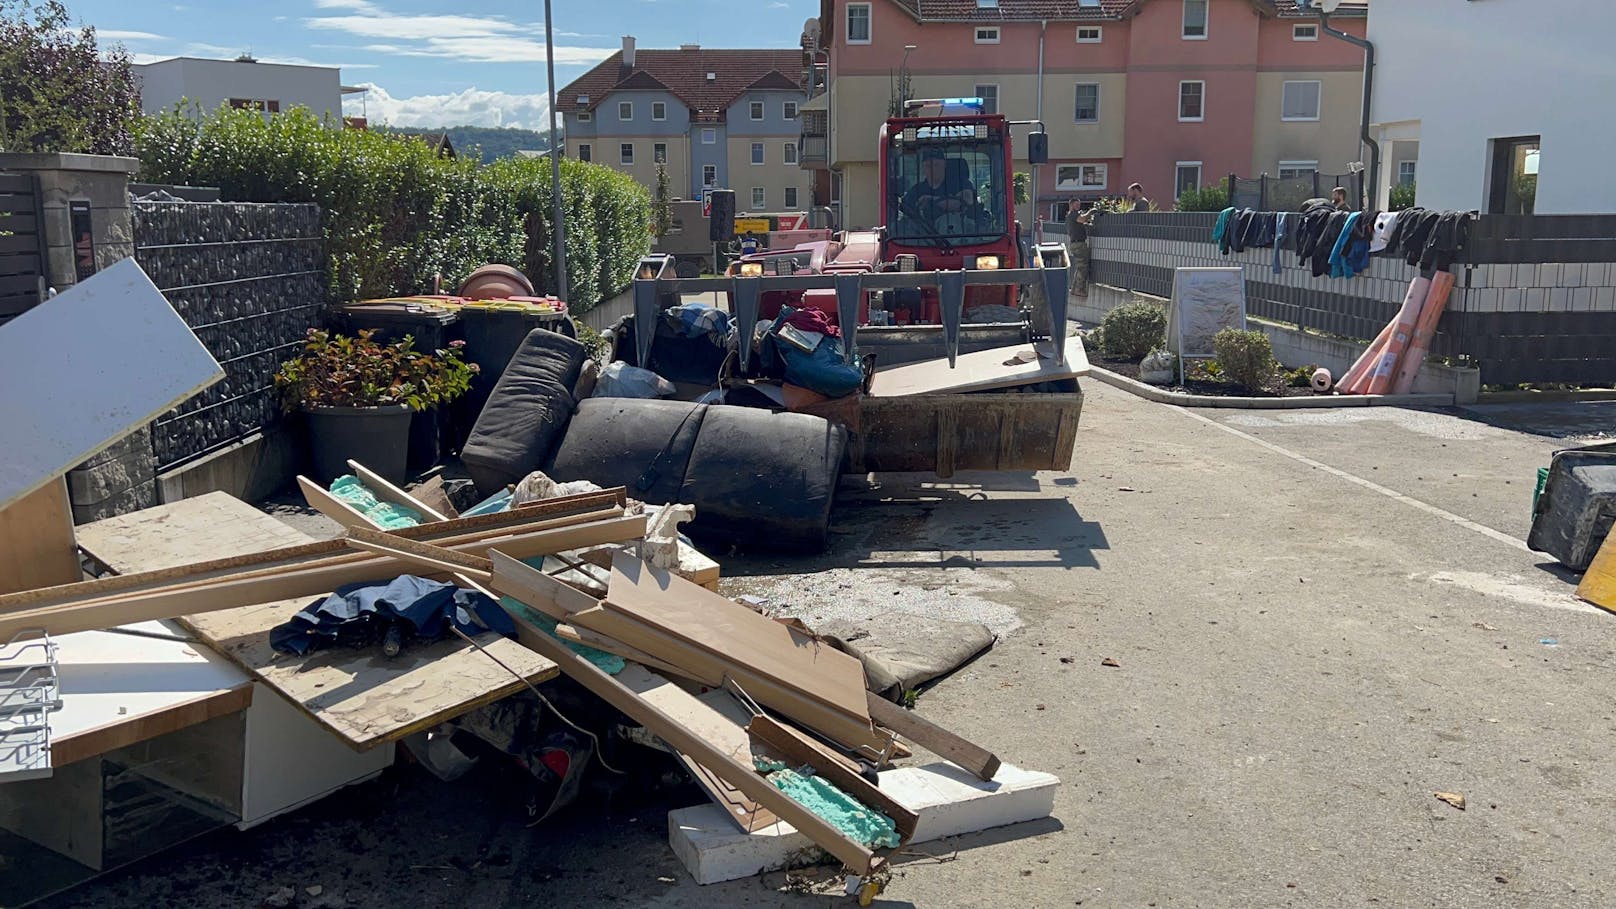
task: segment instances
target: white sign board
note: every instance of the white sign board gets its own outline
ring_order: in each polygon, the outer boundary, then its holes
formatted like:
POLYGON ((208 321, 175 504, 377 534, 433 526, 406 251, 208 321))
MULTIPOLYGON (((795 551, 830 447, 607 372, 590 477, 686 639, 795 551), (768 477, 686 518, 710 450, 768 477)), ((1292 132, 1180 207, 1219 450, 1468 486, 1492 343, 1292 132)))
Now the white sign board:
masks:
POLYGON ((126 258, 0 327, 0 427, 4 427, 5 451, 0 460, 0 510, 224 377, 222 369, 132 258, 126 258))
POLYGON ((1171 302, 1168 315, 1168 349, 1181 358, 1214 357, 1213 336, 1224 328, 1244 329, 1246 325, 1246 306, 1243 270, 1238 267, 1197 268, 1182 267, 1175 269, 1171 302))

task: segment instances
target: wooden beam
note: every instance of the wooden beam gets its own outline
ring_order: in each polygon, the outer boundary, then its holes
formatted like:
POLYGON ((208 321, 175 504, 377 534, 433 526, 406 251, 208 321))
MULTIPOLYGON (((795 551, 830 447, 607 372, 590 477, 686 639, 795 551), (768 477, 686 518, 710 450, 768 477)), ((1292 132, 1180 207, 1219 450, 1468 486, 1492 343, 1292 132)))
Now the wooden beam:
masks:
MULTIPOLYGON (((16 633, 41 629, 56 635, 141 621, 172 618, 327 593, 346 584, 390 578, 407 571, 412 563, 389 556, 359 555, 359 560, 276 572, 265 576, 223 579, 200 585, 142 591, 88 603, 51 606, 0 615, 0 641, 16 633)), ((641 514, 451 546, 460 553, 484 554, 494 546, 515 558, 528 558, 556 551, 609 542, 621 542, 643 536, 646 520, 641 514)))
POLYGON ((187 728, 218 717, 245 711, 252 702, 254 683, 245 682, 233 688, 212 693, 129 719, 121 720, 52 740, 50 750, 54 766, 62 766, 175 731, 187 728))
POLYGON ((295 479, 308 505, 345 528, 378 526, 365 515, 306 476, 298 475, 295 479))
POLYGON ((916 712, 900 707, 874 693, 868 693, 868 704, 871 717, 878 724, 892 730, 970 772, 984 780, 992 780, 1000 766, 1000 759, 991 752, 928 720, 916 712))
MULTIPOLYGON (((0 614, 49 604, 87 601, 121 591, 194 581, 204 581, 261 569, 276 570, 324 558, 355 559, 341 539, 296 545, 169 568, 17 592, 0 596, 0 614)), ((622 488, 548 500, 506 512, 462 518, 446 522, 399 529, 397 536, 445 545, 525 530, 541 529, 622 515, 626 494, 622 488)))
POLYGON ((364 527, 354 527, 347 532, 348 545, 358 549, 391 557, 403 563, 409 563, 451 574, 470 583, 469 577, 485 583, 491 578, 491 563, 488 558, 468 555, 400 538, 384 532, 364 527))
POLYGON ((843 757, 803 734, 765 715, 753 717, 747 728, 750 737, 779 753, 792 766, 809 765, 821 776, 858 801, 887 815, 893 821, 904 843, 913 836, 918 819, 917 814, 897 801, 854 770, 848 768, 843 757))
POLYGON ((560 665, 562 671, 679 751, 686 754, 797 829, 860 876, 868 876, 885 862, 863 845, 852 840, 758 774, 754 768, 745 765, 574 652, 516 613, 512 613, 522 643, 560 665))
POLYGON ((449 520, 448 516, 432 508, 420 499, 395 485, 383 477, 356 461, 349 459, 346 463, 354 473, 378 499, 413 509, 421 514, 426 521, 435 522, 443 522, 449 520))

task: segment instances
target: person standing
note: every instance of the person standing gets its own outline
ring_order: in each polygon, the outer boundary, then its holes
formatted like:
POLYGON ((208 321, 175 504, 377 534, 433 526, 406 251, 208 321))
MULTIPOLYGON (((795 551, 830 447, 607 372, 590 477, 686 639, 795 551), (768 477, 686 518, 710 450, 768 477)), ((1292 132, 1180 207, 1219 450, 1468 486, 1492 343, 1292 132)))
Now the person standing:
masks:
POLYGON ((1331 205, 1338 211, 1350 211, 1351 207, 1348 202, 1348 195, 1347 190, 1343 187, 1338 186, 1332 190, 1331 205))
POLYGON ((1084 211, 1075 202, 1068 210, 1066 221, 1069 255, 1071 263, 1071 292, 1075 297, 1086 298, 1088 294, 1088 281, 1091 258, 1088 230, 1092 222, 1092 210, 1084 211))
POLYGON ((1127 189, 1127 197, 1131 206, 1130 210, 1134 212, 1150 212, 1151 202, 1145 195, 1141 183, 1134 182, 1127 189))

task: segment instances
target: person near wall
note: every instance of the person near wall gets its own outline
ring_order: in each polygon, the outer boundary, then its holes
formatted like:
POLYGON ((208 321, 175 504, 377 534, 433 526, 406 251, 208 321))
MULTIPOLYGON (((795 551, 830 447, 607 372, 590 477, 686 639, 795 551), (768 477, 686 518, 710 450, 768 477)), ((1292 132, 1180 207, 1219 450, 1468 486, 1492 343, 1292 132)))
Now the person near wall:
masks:
POLYGON ((1149 212, 1151 205, 1150 201, 1145 195, 1141 183, 1134 182, 1127 189, 1127 197, 1133 212, 1149 212))
POLYGON ((1071 264, 1071 292, 1074 296, 1086 298, 1088 294, 1088 281, 1091 258, 1091 251, 1088 235, 1089 228, 1092 223, 1092 210, 1083 210, 1074 203, 1069 209, 1066 218, 1069 253, 1071 264))
POLYGON ((1348 194, 1346 188, 1337 186, 1332 190, 1331 203, 1337 211, 1348 211, 1352 209, 1348 201, 1348 194))

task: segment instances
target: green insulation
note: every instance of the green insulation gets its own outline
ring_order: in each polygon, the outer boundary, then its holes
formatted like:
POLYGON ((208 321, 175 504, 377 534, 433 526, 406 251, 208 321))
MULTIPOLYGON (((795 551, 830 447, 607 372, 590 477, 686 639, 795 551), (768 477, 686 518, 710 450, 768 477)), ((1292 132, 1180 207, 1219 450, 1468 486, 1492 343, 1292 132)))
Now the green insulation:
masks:
POLYGON ((558 621, 513 598, 501 597, 501 603, 506 609, 538 627, 546 633, 555 638, 569 649, 588 660, 598 668, 610 675, 616 675, 624 669, 625 663, 622 657, 598 649, 560 638, 555 633, 558 621))
POLYGON ((343 475, 332 482, 329 491, 336 497, 363 514, 373 523, 386 530, 390 530, 416 526, 424 522, 421 514, 407 507, 379 501, 360 479, 352 475, 343 475))
POLYGON ((893 848, 899 845, 900 837, 892 820, 885 815, 868 807, 821 777, 796 771, 779 762, 755 758, 755 766, 776 787, 851 839, 873 848, 893 848))

